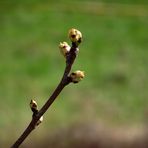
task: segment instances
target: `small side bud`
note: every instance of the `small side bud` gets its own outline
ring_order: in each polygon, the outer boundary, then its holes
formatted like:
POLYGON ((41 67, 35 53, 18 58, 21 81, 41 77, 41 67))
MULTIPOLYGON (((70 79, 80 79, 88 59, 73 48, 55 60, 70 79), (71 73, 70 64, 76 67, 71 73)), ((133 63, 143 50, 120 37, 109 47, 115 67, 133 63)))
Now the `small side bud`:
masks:
POLYGON ((72 82, 74 83, 78 83, 79 82, 83 79, 85 75, 84 76, 84 71, 77 70, 77 71, 71 73, 70 76, 72 82))
MULTIPOLYGON (((38 110, 38 106, 36 101, 35 100, 31 100, 30 105, 30 107, 33 113, 33 117, 32 115, 33 118, 36 114, 37 116, 38 110)), ((36 123, 35 127, 39 125, 41 122, 42 124, 43 118, 43 116, 40 117, 40 118, 36 123)))
POLYGON ((36 126, 37 126, 41 123, 43 122, 43 117, 42 115, 38 121, 37 120, 36 126))
POLYGON ((36 101, 35 100, 31 100, 30 105, 30 107, 33 113, 37 113, 38 111, 38 106, 36 101))
POLYGON ((70 51, 71 47, 69 46, 67 42, 63 42, 61 43, 60 41, 59 48, 61 53, 65 58, 66 56, 66 54, 70 51))
POLYGON ((78 46, 82 41, 82 33, 78 30, 73 28, 69 30, 68 35, 69 39, 78 46))

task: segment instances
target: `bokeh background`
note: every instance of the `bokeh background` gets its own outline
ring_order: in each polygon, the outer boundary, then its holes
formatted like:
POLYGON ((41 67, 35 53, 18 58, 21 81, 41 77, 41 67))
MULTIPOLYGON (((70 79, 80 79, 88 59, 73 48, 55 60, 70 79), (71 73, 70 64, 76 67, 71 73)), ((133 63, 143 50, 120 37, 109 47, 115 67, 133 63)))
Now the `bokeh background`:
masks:
POLYGON ((148 4, 147 0, 80 0, 76 1, 62 0, 55 1, 51 0, 2 0, 0 3, 0 147, 4 148, 8 147, 18 138, 30 121, 32 113, 29 107, 29 103, 31 99, 35 99, 38 103, 39 107, 43 105, 55 88, 60 80, 65 66, 65 61, 58 48, 59 42, 66 41, 70 43, 67 34, 68 30, 73 27, 79 29, 83 34, 83 42, 80 46, 80 51, 72 70, 84 70, 86 75, 83 81, 78 84, 72 84, 65 88, 44 116, 44 122, 26 139, 21 148, 42 147, 62 148, 81 147, 107 147, 107 142, 111 148, 112 146, 117 147, 126 146, 133 147, 138 145, 137 140, 142 144, 138 147, 144 147, 145 132, 147 128, 148 108, 148 4))

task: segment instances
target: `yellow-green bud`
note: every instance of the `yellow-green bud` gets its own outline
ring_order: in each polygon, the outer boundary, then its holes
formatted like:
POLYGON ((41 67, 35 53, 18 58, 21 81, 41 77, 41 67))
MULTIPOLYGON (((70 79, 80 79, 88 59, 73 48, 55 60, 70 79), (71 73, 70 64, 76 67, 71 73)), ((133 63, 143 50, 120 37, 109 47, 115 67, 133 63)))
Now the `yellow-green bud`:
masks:
POLYGON ((73 83, 77 83, 83 79, 85 75, 84 76, 84 71, 77 70, 77 71, 71 73, 70 76, 71 79, 73 83))
POLYGON ((31 100, 30 105, 31 110, 34 112, 38 111, 38 106, 36 101, 35 100, 31 100))
MULTIPOLYGON (((31 100, 30 105, 30 107, 33 113, 33 116, 37 114, 38 112, 38 106, 36 101, 35 100, 31 100)), ((37 122, 35 126, 38 126, 43 120, 43 116, 41 116, 39 120, 37 122)))
POLYGON ((68 52, 69 52, 71 48, 68 44, 67 42, 60 42, 59 47, 61 54, 65 57, 68 52))
POLYGON ((82 39, 82 33, 78 30, 73 28, 69 30, 68 35, 68 36, 73 43, 77 43, 75 44, 78 45, 81 43, 82 39))

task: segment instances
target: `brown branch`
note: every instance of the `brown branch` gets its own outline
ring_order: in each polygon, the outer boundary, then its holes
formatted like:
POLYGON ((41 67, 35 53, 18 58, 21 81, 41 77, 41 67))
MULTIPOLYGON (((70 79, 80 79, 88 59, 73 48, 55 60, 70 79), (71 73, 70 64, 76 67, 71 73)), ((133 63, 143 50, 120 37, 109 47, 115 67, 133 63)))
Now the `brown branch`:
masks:
POLYGON ((66 85, 68 85, 71 81, 72 83, 71 77, 70 79, 69 74, 71 70, 73 64, 76 57, 77 48, 77 44, 73 43, 72 42, 72 46, 69 53, 67 53, 66 58, 66 65, 64 73, 62 78, 59 84, 53 93, 49 98, 47 101, 39 111, 36 115, 33 116, 31 121, 27 128, 25 130, 22 134, 11 147, 12 148, 18 148, 21 144, 35 128, 37 122, 40 118, 48 109, 55 100, 60 93, 66 85))

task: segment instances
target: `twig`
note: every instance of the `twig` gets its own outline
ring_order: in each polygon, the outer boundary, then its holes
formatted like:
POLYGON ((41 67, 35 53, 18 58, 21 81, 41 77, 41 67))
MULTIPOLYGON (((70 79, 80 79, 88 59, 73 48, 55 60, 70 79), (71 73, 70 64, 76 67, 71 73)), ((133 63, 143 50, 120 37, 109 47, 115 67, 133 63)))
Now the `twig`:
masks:
POLYGON ((33 114, 32 119, 30 123, 23 133, 22 134, 11 147, 12 148, 18 148, 21 144, 35 128, 39 120, 48 109, 55 100, 60 93, 66 85, 67 85, 72 82, 75 82, 73 83, 80 81, 84 76, 84 74, 81 74, 81 76, 78 75, 78 76, 74 78, 69 75, 70 72, 73 64, 75 60, 78 50, 78 46, 81 41, 82 36, 79 31, 75 29, 71 29, 69 33, 69 38, 70 38, 72 42, 72 46, 69 51, 65 52, 65 49, 68 48, 64 46, 61 48, 63 48, 66 59, 66 65, 64 73, 62 78, 59 84, 53 93, 49 98, 47 101, 39 111, 35 114, 33 114), (77 40, 74 40, 75 39, 77 40))

